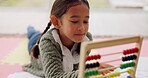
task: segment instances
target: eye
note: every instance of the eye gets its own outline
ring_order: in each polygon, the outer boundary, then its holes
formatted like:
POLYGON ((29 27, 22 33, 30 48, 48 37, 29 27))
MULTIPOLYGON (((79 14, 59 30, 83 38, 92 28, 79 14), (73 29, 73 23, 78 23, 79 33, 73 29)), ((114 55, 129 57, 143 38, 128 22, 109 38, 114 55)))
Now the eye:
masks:
POLYGON ((78 21, 70 21, 73 23, 78 23, 78 21))
POLYGON ((84 21, 83 23, 90 23, 88 21, 84 21))

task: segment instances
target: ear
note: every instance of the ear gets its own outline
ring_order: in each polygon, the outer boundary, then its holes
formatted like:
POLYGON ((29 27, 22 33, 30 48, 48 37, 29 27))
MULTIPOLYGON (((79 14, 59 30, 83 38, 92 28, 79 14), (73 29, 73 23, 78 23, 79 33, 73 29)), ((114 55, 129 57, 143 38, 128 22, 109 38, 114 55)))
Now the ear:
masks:
POLYGON ((55 28, 58 29, 60 28, 59 21, 57 17, 53 15, 50 17, 50 19, 55 28))

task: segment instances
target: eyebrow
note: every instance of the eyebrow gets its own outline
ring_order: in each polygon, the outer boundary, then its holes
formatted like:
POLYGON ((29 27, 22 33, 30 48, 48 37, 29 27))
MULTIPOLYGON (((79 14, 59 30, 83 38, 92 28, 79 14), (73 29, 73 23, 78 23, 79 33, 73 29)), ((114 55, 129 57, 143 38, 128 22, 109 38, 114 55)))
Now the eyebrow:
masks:
MULTIPOLYGON (((74 15, 69 18, 80 18, 80 16, 74 15)), ((89 16, 86 16, 86 18, 89 18, 89 16)))

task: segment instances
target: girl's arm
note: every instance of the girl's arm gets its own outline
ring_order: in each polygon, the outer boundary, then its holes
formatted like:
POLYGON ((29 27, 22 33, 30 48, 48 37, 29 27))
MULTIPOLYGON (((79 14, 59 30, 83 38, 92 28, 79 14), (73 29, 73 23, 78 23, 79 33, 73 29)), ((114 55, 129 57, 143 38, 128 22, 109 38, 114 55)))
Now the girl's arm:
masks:
POLYGON ((40 47, 40 49, 41 61, 43 62, 41 62, 43 67, 43 72, 45 76, 45 78, 77 78, 78 72, 79 71, 68 72, 64 72, 63 69, 62 58, 63 58, 60 54, 56 48, 57 47, 53 45, 51 41, 46 39, 46 40, 45 39, 41 40, 39 47, 40 47))

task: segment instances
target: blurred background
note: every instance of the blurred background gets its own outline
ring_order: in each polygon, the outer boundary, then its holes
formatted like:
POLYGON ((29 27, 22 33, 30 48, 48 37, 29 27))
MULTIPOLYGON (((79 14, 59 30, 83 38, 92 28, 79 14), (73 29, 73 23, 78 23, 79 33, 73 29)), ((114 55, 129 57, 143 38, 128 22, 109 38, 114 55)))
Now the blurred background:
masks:
MULTIPOLYGON (((148 0, 88 0, 90 4, 91 8, 91 12, 90 27, 89 31, 94 35, 92 36, 120 36, 135 35, 139 35, 148 36, 148 0)), ((54 0, 0 0, 0 34, 25 34, 26 32, 26 28, 30 25, 34 26, 37 30, 42 31, 43 31, 47 24, 49 20, 50 11, 52 4, 54 0)))

